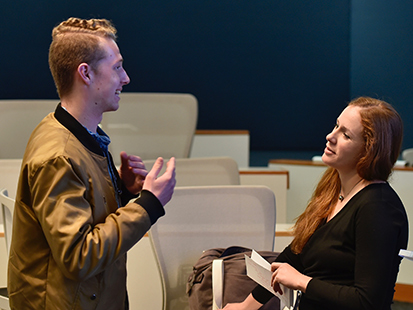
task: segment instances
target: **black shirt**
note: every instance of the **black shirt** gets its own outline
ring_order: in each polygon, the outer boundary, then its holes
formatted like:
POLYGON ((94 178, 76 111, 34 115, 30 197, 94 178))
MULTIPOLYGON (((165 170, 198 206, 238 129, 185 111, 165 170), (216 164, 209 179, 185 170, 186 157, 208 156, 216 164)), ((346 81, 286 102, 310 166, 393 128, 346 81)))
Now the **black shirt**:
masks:
MULTIPOLYGON (((404 207, 400 199, 388 183, 376 183, 366 187, 355 195, 351 199, 337 215, 328 222, 324 222, 312 235, 300 254, 295 255, 288 246, 278 257, 276 261, 289 263, 300 272, 313 278, 308 284, 306 292, 301 299, 300 310, 345 309, 354 310, 359 309, 390 310, 394 292, 394 288, 401 259, 398 255, 400 249, 406 249, 408 238, 408 221, 404 207)), ((253 292, 254 298, 263 304, 273 295, 259 285, 253 292)))

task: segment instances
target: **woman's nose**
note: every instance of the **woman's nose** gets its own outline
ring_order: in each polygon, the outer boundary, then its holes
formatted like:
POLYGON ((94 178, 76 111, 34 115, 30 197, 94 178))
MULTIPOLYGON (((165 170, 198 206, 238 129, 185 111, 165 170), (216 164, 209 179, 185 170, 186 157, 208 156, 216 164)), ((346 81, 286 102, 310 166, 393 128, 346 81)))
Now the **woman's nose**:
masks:
POLYGON ((335 137, 334 134, 334 130, 332 131, 328 134, 327 133, 326 140, 330 142, 334 142, 335 137))

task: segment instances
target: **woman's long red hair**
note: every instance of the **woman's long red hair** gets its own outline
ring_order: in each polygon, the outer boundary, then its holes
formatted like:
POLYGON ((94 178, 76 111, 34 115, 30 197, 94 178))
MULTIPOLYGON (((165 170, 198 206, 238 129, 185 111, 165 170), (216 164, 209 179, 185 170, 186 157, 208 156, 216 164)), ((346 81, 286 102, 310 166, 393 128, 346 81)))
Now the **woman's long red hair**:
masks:
MULTIPOLYGON (((363 127, 363 135, 365 146, 356 168, 359 175, 364 179, 369 181, 378 180, 386 181, 391 173, 394 165, 400 153, 403 133, 403 126, 401 118, 395 109, 389 104, 380 100, 367 97, 360 97, 350 102, 348 106, 355 106, 360 107, 360 114, 363 127)), ((336 203, 340 192, 341 182, 337 170, 330 167, 326 171, 319 182, 314 192, 304 213, 299 216, 294 227, 294 239, 291 245, 292 252, 300 253, 307 242, 317 228, 328 216, 332 210, 331 206, 336 203)))

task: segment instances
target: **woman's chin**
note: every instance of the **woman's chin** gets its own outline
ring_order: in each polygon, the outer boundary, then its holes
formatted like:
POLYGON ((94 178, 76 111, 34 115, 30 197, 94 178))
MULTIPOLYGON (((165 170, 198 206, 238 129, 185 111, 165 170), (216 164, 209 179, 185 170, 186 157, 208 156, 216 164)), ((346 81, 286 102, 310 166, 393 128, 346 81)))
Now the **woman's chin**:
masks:
POLYGON ((328 163, 330 162, 329 157, 329 156, 324 153, 323 154, 321 158, 322 162, 327 165, 331 165, 328 163))

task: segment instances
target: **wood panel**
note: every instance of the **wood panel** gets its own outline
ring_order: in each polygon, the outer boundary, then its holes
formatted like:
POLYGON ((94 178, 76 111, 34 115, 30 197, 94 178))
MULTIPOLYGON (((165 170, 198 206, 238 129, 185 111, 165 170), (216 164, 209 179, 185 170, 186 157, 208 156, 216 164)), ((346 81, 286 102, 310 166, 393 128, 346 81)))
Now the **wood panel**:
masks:
POLYGON ((392 298, 396 301, 413 303, 413 285, 398 283, 396 283, 395 290, 394 298, 392 298))

